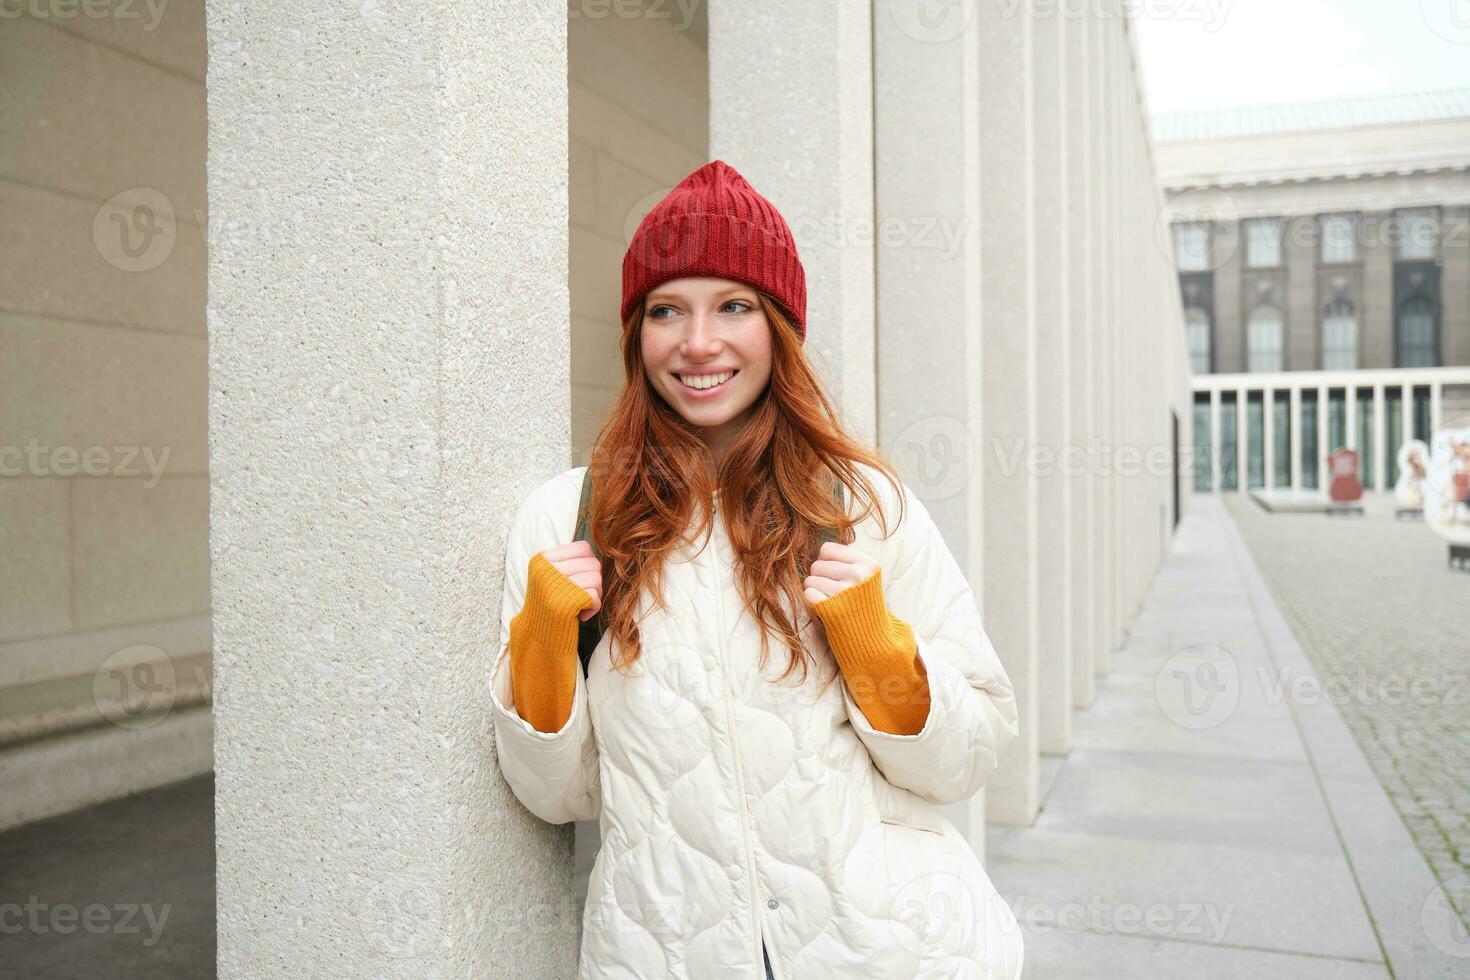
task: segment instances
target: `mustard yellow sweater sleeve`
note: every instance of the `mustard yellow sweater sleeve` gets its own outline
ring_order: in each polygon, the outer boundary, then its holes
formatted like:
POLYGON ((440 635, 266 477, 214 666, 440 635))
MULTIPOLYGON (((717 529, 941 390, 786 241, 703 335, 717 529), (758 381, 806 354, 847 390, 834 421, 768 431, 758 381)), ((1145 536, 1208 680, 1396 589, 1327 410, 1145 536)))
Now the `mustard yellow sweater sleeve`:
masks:
POLYGON ((520 611, 511 619, 508 638, 512 692, 517 713, 539 731, 553 733, 563 728, 570 717, 580 663, 577 653, 579 612, 596 604, 592 594, 559 571, 544 555, 538 552, 529 561, 526 599, 520 611))
POLYGON ((925 667, 918 655, 917 641, 910 626, 890 612, 884 598, 880 570, 864 580, 814 604, 813 609, 825 626, 828 642, 855 701, 873 728, 890 734, 907 735, 919 734, 929 715, 930 691, 925 667))

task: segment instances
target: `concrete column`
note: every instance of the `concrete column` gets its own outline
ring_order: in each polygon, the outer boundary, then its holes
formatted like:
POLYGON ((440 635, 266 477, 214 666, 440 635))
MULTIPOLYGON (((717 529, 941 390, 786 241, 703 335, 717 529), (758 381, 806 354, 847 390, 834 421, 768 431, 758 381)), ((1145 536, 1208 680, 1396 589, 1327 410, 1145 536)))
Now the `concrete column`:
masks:
MULTIPOLYGON (((989 630, 995 615, 984 591, 983 482, 979 468, 984 434, 980 281, 980 125, 979 34, 973 19, 927 30, 901 5, 884 2, 874 16, 874 138, 880 164, 876 172, 876 215, 878 226, 902 233, 879 236, 877 248, 877 412, 879 445, 934 518, 972 584, 989 630)), ((978 797, 944 808, 978 854, 984 855, 984 790, 978 797)))
POLYGON ((1406 444, 1414 438, 1413 426, 1414 416, 1414 393, 1412 384, 1406 383, 1401 386, 1401 422, 1400 445, 1406 444))
POLYGON ((1091 20, 1075 13, 1069 16, 1064 32, 1067 65, 1064 70, 1066 127, 1065 148, 1069 223, 1065 234, 1067 249, 1067 279, 1070 380, 1068 385, 1072 423, 1069 447, 1080 471, 1069 479, 1070 506, 1073 517, 1070 539, 1072 587, 1072 705, 1077 708, 1089 707, 1096 697, 1095 663, 1098 634, 1096 627, 1098 580, 1096 559, 1098 531, 1096 481, 1086 453, 1095 432, 1094 398, 1097 313, 1095 301, 1097 252, 1094 247, 1098 190, 1092 153, 1094 120, 1091 110, 1091 20))
MULTIPOLYGON (((1112 257, 1116 244, 1111 232, 1115 225, 1112 206, 1113 184, 1110 149, 1112 129, 1107 94, 1110 75, 1108 69, 1107 20, 1105 15, 1092 17, 1092 57, 1090 61, 1093 129, 1092 134, 1093 178, 1098 188, 1093 248, 1096 259, 1096 290, 1093 300, 1098 316, 1095 325, 1095 438, 1102 449, 1112 448, 1115 435, 1108 410, 1116 375, 1113 369, 1112 257)), ((1097 593, 1095 654, 1092 662, 1095 676, 1105 672, 1113 645, 1115 568, 1113 562, 1113 490, 1111 477, 1100 468, 1094 475, 1097 519, 1097 593)))
POLYGON ((1215 238, 1212 245, 1215 262, 1214 289, 1214 311, 1215 369, 1218 374, 1244 371, 1246 366, 1242 287, 1245 245, 1243 227, 1240 221, 1226 214, 1214 227, 1215 238))
POLYGON ((1290 484, 1293 491, 1302 490, 1301 457, 1301 388, 1294 384, 1290 389, 1289 397, 1290 447, 1290 484))
POLYGON ((1325 494, 1329 485, 1326 457, 1333 447, 1327 446, 1330 434, 1329 415, 1329 387, 1321 384, 1317 389, 1318 395, 1317 429, 1318 433, 1316 458, 1317 480, 1317 489, 1325 494))
MULTIPOLYGON (((808 281, 808 354, 825 374, 844 419, 854 435, 877 441, 874 327, 873 82, 871 0, 820 0, 799 4, 773 4, 747 0, 714 0, 709 7, 709 153, 736 168, 780 209, 795 235, 808 281)), ((917 31, 929 29, 921 18, 912 18, 917 31)))
POLYGON ((1243 385, 1238 388, 1236 408, 1237 412, 1237 491, 1248 492, 1249 460, 1249 434, 1247 430, 1248 416, 1248 389, 1243 385))
POLYGON ((1373 435, 1373 457, 1370 462, 1375 490, 1385 490, 1386 462, 1386 401, 1384 385, 1380 383, 1373 386, 1373 411, 1372 415, 1373 435))
POLYGON ((1345 421, 1345 434, 1346 446, 1350 448, 1359 449, 1357 433, 1356 388, 1350 381, 1344 385, 1345 399, 1344 403, 1345 421))
POLYGON ((1033 103, 1033 191, 1035 206, 1032 275, 1038 379, 1047 396, 1035 398, 1038 448, 1049 455, 1037 478, 1038 649, 1039 653, 1038 718, 1041 752, 1064 753, 1071 748, 1072 681, 1072 581, 1069 544, 1073 539, 1070 482, 1054 461, 1072 441, 1071 393, 1076 380, 1071 369, 1072 330, 1068 319, 1069 243, 1071 208, 1065 169, 1068 137, 1066 122, 1066 34, 1070 24, 1054 9, 1032 12, 1031 88, 1033 103))
POLYGON ((1465 232, 1470 223, 1470 207, 1460 206, 1442 208, 1442 218, 1445 236, 1441 250, 1442 258, 1442 281, 1441 364, 1448 366, 1461 366, 1470 364, 1470 245, 1465 238, 1465 232))
POLYGON ((386 13, 339 0, 307 4, 207 4, 210 244, 208 272, 210 532, 215 668, 218 975, 223 978, 274 976, 494 976, 534 962, 541 976, 572 976, 578 949, 572 827, 544 824, 517 803, 496 767, 486 680, 498 639, 505 529, 525 493, 569 464, 566 4, 531 1, 506 18, 484 5, 432 0, 386 13))
POLYGON ((1123 613, 1123 512, 1123 481, 1117 472, 1117 452, 1123 441, 1122 411, 1123 345, 1123 236, 1123 171, 1122 160, 1123 118, 1118 95, 1123 73, 1119 65, 1119 38, 1122 33, 1122 18, 1116 3, 1106 3, 1103 21, 1104 78, 1103 99, 1107 105, 1107 128, 1104 133, 1104 144, 1107 149, 1108 202, 1107 207, 1107 247, 1108 373, 1107 404, 1104 413, 1113 463, 1108 469, 1107 487, 1108 533, 1108 638, 1097 670, 1108 671, 1127 622, 1123 613))
POLYGON ((1091 489, 1091 553, 1093 589, 1090 598, 1092 688, 1105 665, 1109 644, 1109 595, 1108 526, 1110 518, 1106 482, 1099 462, 1110 435, 1104 414, 1109 381, 1110 345, 1107 331, 1111 318, 1107 305, 1108 274, 1107 203, 1110 189, 1105 153, 1107 121, 1104 111, 1104 26, 1089 6, 1083 4, 1088 46, 1087 115, 1089 119, 1087 169, 1088 181, 1092 189, 1089 253, 1092 257, 1089 337, 1091 345, 1089 407, 1089 471, 1087 479, 1091 489))
POLYGON ((1430 391, 1430 428, 1431 434, 1442 425, 1442 387, 1441 382, 1431 382, 1430 391))
POLYGON ((1210 391, 1211 475, 1210 484, 1212 492, 1219 493, 1222 482, 1222 473, 1220 457, 1222 450, 1221 423, 1221 394, 1218 388, 1210 391))
MULTIPOLYGON (((1362 369, 1394 367, 1393 265, 1396 235, 1366 235, 1363 243, 1363 299, 1358 327, 1359 335, 1358 367, 1362 369)), ((1363 218, 1376 228, 1392 227, 1393 212, 1366 213, 1363 218)))
POLYGON ((1321 364, 1320 305, 1317 300, 1317 260, 1320 255, 1316 216, 1294 216, 1286 219, 1283 226, 1282 256, 1285 266, 1285 296, 1282 304, 1283 326, 1283 366, 1285 370, 1304 370, 1321 364))
POLYGON ((1275 452, 1274 435, 1274 388, 1266 386, 1263 391, 1263 454, 1264 486, 1268 491, 1274 487, 1275 452))
POLYGON ((999 3, 975 4, 975 17, 979 31, 981 278, 983 346, 982 383, 985 446, 983 451, 985 568, 983 587, 991 636, 1017 692, 1021 731, 991 781, 986 807, 991 822, 1029 825, 1039 806, 1036 586, 1036 483, 1030 466, 1009 464, 1015 449, 1036 444, 1035 327, 1031 250, 1034 228, 1031 158, 1031 18, 1015 15, 999 3))

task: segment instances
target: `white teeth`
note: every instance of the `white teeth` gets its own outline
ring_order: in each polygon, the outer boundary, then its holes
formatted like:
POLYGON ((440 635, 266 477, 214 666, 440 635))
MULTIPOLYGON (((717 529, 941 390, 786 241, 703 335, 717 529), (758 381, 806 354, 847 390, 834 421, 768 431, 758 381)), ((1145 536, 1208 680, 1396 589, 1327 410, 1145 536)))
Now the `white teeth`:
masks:
POLYGON ((718 374, 702 375, 677 375, 686 387, 697 389, 704 389, 716 386, 733 376, 733 370, 718 374))

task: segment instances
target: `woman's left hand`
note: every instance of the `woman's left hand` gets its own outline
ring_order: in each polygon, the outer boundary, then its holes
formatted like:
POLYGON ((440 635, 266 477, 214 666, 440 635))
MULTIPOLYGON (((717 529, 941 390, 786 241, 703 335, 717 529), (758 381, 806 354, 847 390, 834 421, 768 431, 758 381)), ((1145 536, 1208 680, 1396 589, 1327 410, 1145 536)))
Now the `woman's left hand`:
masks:
POLYGON ((808 602, 815 604, 833 596, 843 590, 864 581, 879 570, 879 565, 871 559, 853 547, 834 542, 827 542, 822 545, 817 560, 813 562, 809 574, 804 581, 804 595, 808 602))

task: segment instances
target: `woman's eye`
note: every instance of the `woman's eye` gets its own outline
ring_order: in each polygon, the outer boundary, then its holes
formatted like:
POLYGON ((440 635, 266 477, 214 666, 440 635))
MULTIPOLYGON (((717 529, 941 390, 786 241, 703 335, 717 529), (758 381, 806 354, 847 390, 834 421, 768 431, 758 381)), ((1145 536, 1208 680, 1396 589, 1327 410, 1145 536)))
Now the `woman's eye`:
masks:
POLYGON ((754 308, 749 304, 742 300, 731 300, 726 304, 725 308, 732 306, 738 307, 737 312, 746 312, 751 310, 754 308))

